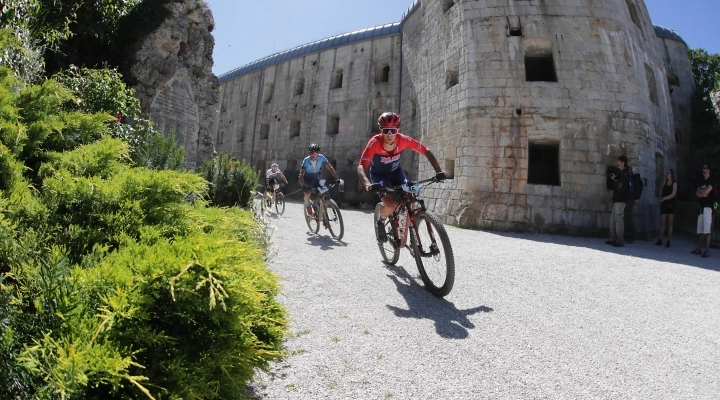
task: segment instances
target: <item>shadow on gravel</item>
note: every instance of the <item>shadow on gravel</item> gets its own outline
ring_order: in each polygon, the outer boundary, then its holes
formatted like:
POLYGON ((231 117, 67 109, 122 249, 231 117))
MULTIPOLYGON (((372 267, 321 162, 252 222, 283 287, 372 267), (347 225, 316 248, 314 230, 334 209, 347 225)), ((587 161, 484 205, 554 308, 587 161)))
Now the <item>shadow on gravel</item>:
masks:
POLYGON ((616 248, 605 243, 605 238, 579 237, 573 237, 556 235, 502 232, 485 232, 493 235, 517 239, 553 244, 562 246, 581 247, 615 254, 641 258, 663 262, 678 264, 720 272, 720 249, 710 249, 710 258, 704 258, 690 253, 696 246, 696 241, 681 237, 674 237, 670 248, 654 245, 656 238, 651 241, 637 240, 632 243, 626 243, 624 247, 616 248))
POLYGON ((444 338, 455 339, 466 339, 469 335, 468 329, 476 327, 468 317, 479 312, 492 312, 492 307, 480 306, 465 310, 458 310, 454 304, 444 299, 438 298, 432 295, 402 268, 385 263, 385 267, 393 274, 388 276, 395 284, 398 291, 405 299, 409 309, 404 309, 389 305, 385 306, 398 317, 404 318, 427 319, 434 321, 437 334, 444 338))
POLYGON ((307 233, 308 236, 307 241, 309 242, 308 244, 319 248, 324 251, 328 250, 332 250, 336 247, 346 247, 347 243, 341 241, 337 241, 328 236, 320 236, 313 234, 307 233))

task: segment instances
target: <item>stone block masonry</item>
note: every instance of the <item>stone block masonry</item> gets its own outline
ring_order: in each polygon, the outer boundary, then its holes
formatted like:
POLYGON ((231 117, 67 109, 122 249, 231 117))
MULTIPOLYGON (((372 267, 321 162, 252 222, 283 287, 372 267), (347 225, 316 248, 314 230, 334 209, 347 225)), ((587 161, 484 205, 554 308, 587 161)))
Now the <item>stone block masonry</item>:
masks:
MULTIPOLYGON (((658 171, 678 167, 678 156, 687 153, 678 131, 689 130, 689 99, 692 79, 684 42, 676 35, 652 25, 643 0, 550 0, 538 1, 492 0, 462 1, 416 0, 400 23, 380 34, 382 27, 371 28, 361 36, 356 32, 294 49, 289 57, 272 56, 221 77, 223 107, 217 115, 215 133, 218 150, 250 160, 261 170, 275 160, 294 174, 310 142, 317 142, 351 188, 357 181, 355 170, 364 144, 377 129, 376 120, 382 111, 400 112, 403 132, 425 142, 454 180, 431 188, 424 194, 428 204, 446 223, 477 228, 603 235, 607 230, 612 193, 606 188, 605 170, 621 155, 627 155, 634 170, 647 179, 646 191, 636 206, 635 225, 648 232, 656 230, 658 171), (267 137, 258 136, 260 126, 266 126, 267 137)), ((411 178, 426 178, 434 173, 424 157, 408 153, 402 166, 411 178)))

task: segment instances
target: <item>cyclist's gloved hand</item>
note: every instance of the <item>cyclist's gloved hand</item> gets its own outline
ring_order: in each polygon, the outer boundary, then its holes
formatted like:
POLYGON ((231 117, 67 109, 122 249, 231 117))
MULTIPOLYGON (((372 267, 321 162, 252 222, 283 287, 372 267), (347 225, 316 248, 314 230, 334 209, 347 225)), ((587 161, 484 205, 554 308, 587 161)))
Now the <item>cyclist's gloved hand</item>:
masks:
POLYGON ((368 191, 373 192, 375 192, 379 191, 382 187, 383 186, 377 183, 374 183, 366 187, 368 191))
POLYGON ((443 171, 439 171, 441 172, 437 172, 435 178, 436 180, 441 181, 447 179, 447 176, 445 172, 443 171))
POLYGON ((335 178, 329 177, 331 178, 326 179, 325 184, 326 185, 333 185, 338 182, 337 181, 335 178))

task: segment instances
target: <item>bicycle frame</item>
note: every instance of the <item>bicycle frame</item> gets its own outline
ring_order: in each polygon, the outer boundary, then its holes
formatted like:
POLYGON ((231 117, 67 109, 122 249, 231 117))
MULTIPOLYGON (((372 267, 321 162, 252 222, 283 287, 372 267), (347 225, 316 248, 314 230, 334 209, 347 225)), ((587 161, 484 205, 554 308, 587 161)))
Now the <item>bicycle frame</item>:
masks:
MULTIPOLYGON (((415 217, 418 212, 426 210, 424 200, 418 198, 415 193, 407 191, 402 187, 396 187, 392 189, 397 193, 400 193, 397 205, 393 211, 391 221, 393 229, 393 239, 399 248, 407 247, 407 238, 411 228, 415 239, 422 256, 434 255, 437 251, 430 253, 422 252, 422 245, 418 233, 418 228, 415 217), (406 211, 404 232, 400 233, 399 224, 401 223, 400 214, 404 208, 406 211)), ((415 183, 415 185, 421 185, 435 182, 435 178, 431 178, 415 183)), ((435 243, 436 240, 431 229, 429 231, 432 242, 435 243)))

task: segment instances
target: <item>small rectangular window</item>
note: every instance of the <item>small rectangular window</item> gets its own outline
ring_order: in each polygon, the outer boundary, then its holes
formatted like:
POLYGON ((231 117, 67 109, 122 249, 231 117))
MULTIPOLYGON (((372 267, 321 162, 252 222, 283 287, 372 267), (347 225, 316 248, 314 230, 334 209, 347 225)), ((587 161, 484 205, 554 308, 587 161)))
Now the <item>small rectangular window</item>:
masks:
POLYGON ((554 65, 553 56, 551 55, 531 56, 525 56, 525 63, 526 81, 530 82, 534 81, 557 82, 557 77, 554 65))
POLYGON ((636 6, 633 0, 626 0, 626 2, 632 22, 642 31, 642 29, 636 6))
POLYGON ((654 72, 651 67, 647 64, 645 64, 645 68, 650 100, 656 105, 659 105, 657 89, 657 85, 654 72))
POLYGON ((330 134, 338 134, 339 132, 339 125, 340 119, 339 115, 335 114, 332 114, 328 116, 327 125, 327 133, 330 134))
POLYGON ((294 87, 294 94, 295 96, 304 94, 305 78, 303 77, 299 77, 295 80, 294 87))
POLYGON ((454 178, 454 174, 455 160, 453 159, 446 159, 444 163, 444 171, 449 179, 453 179, 454 178))
POLYGON ((266 84, 264 90, 264 103, 268 103, 272 102, 274 89, 274 85, 272 84, 266 84))
POLYGON ((454 6, 454 0, 443 0, 442 6, 443 8, 443 12, 447 12, 448 10, 454 6))
POLYGON ((560 174, 559 167, 560 163, 559 154, 559 144, 546 144, 530 143, 528 154, 528 184, 532 184, 560 186, 560 174))
POLYGON ((269 124, 261 124, 260 135, 260 139, 268 139, 269 137, 269 124))
POLYGON ((459 74, 458 67, 455 65, 449 68, 446 72, 446 88, 448 89, 458 84, 459 82, 459 74))
POLYGON ((240 107, 242 108, 247 107, 248 103, 248 93, 249 92, 245 91, 240 94, 240 107))
POLYGON ((301 125, 301 121, 299 120, 292 120, 290 126, 290 137, 299 137, 300 135, 301 125))
POLYGON ((343 71, 342 69, 338 69, 334 71, 332 80, 331 84, 331 88, 334 89, 342 88, 343 86, 343 71))
POLYGON ((236 140, 237 142, 241 142, 244 140, 245 132, 245 127, 243 126, 238 129, 236 140))

